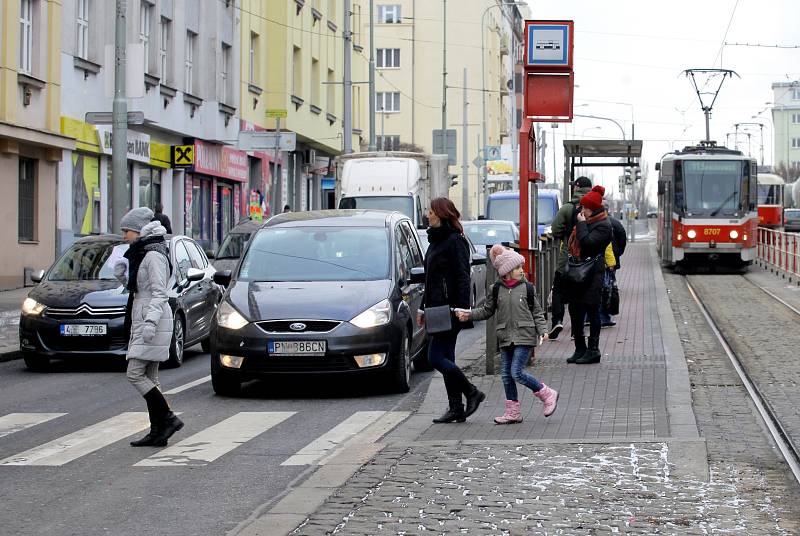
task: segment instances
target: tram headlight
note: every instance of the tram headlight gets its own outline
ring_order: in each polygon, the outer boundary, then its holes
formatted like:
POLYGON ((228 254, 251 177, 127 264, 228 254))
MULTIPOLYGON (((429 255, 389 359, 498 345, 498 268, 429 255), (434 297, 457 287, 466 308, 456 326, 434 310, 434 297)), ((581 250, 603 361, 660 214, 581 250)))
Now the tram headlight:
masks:
POLYGON ((682 241, 683 239, 683 235, 680 233, 678 233, 677 238, 678 241, 682 241))
POLYGON ((739 235, 738 231, 736 230, 731 230, 729 234, 730 238, 733 240, 737 239, 739 235))
POLYGON ((695 239, 697 235, 696 231, 693 229, 689 229, 686 234, 689 239, 695 239))

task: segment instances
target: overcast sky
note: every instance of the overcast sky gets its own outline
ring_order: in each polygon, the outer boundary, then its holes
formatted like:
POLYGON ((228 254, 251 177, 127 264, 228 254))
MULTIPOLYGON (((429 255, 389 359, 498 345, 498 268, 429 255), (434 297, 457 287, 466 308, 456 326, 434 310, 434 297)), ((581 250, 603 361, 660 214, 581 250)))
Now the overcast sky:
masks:
MULTIPOLYGON (((601 101, 627 102, 633 105, 636 138, 644 140, 644 155, 653 179, 653 165, 665 153, 705 138, 704 116, 690 81, 680 73, 687 68, 723 68, 735 70, 742 78, 726 79, 713 110, 711 120, 711 138, 723 144, 737 122, 764 122, 765 163, 772 164, 772 128, 768 109, 759 119, 751 118, 767 108, 766 102, 773 100, 772 82, 800 79, 800 48, 786 49, 733 46, 722 46, 723 42, 792 46, 800 46, 800 0, 681 0, 657 1, 623 0, 527 0, 536 19, 565 19, 575 21, 575 113, 611 117, 621 122, 630 136, 631 107, 601 101)), ((607 121, 577 118, 565 130, 577 138, 619 138, 619 128, 607 121)), ((603 168, 594 172, 607 188, 616 189, 618 170, 603 168)), ((557 162, 560 176, 563 166, 562 145, 565 129, 563 123, 557 130, 557 162)), ((752 154, 758 159, 760 138, 755 127, 752 142, 752 154)), ((549 178, 553 172, 553 153, 549 149, 546 173, 549 178)), ((740 134, 740 149, 747 151, 747 137, 740 134)))

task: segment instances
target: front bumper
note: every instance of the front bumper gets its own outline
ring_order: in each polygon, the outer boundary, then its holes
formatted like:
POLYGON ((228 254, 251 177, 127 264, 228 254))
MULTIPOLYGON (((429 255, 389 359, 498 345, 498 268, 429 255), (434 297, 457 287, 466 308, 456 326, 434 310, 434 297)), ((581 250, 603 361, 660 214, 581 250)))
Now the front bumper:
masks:
POLYGON ((97 355, 126 356, 128 340, 124 328, 124 317, 106 318, 60 318, 56 320, 45 315, 34 317, 21 315, 19 329, 20 350, 50 357, 71 357, 97 355), (103 336, 61 336, 60 331, 61 324, 107 324, 107 334, 103 336))
POLYGON ((226 376, 236 376, 243 380, 278 374, 304 374, 333 373, 356 374, 384 370, 392 364, 399 353, 403 331, 392 323, 374 328, 362 329, 347 322, 343 322, 328 333, 268 333, 252 323, 239 330, 229 330, 216 325, 212 328, 211 347, 212 370, 223 370, 226 376), (267 348, 269 340, 278 341, 325 341, 327 346, 325 356, 281 356, 269 355, 267 348), (386 353, 386 358, 381 365, 360 368, 353 356, 386 353), (225 367, 221 361, 221 354, 244 358, 239 368, 225 367))

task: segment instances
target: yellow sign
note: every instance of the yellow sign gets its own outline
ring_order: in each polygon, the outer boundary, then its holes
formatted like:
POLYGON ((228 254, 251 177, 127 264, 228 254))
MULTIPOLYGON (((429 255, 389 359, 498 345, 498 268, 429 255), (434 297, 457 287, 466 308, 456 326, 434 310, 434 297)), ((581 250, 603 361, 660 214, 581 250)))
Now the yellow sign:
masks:
POLYGON ((181 166, 190 166, 194 165, 194 145, 179 145, 177 146, 173 146, 173 162, 176 167, 181 166))
POLYGON ((265 116, 269 118, 286 118, 288 114, 287 109, 267 109, 265 112, 265 116))

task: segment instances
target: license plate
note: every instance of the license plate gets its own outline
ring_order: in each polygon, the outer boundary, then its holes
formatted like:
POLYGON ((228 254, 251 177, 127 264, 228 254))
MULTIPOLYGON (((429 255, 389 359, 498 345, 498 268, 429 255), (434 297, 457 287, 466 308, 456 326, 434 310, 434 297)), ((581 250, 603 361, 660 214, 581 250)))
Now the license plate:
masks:
POLYGON ((324 356, 326 352, 326 341, 268 341, 268 354, 279 356, 290 355, 319 356, 324 356))
POLYGON ((103 324, 66 324, 60 326, 60 332, 62 336, 103 336, 107 334, 107 325, 103 324))

